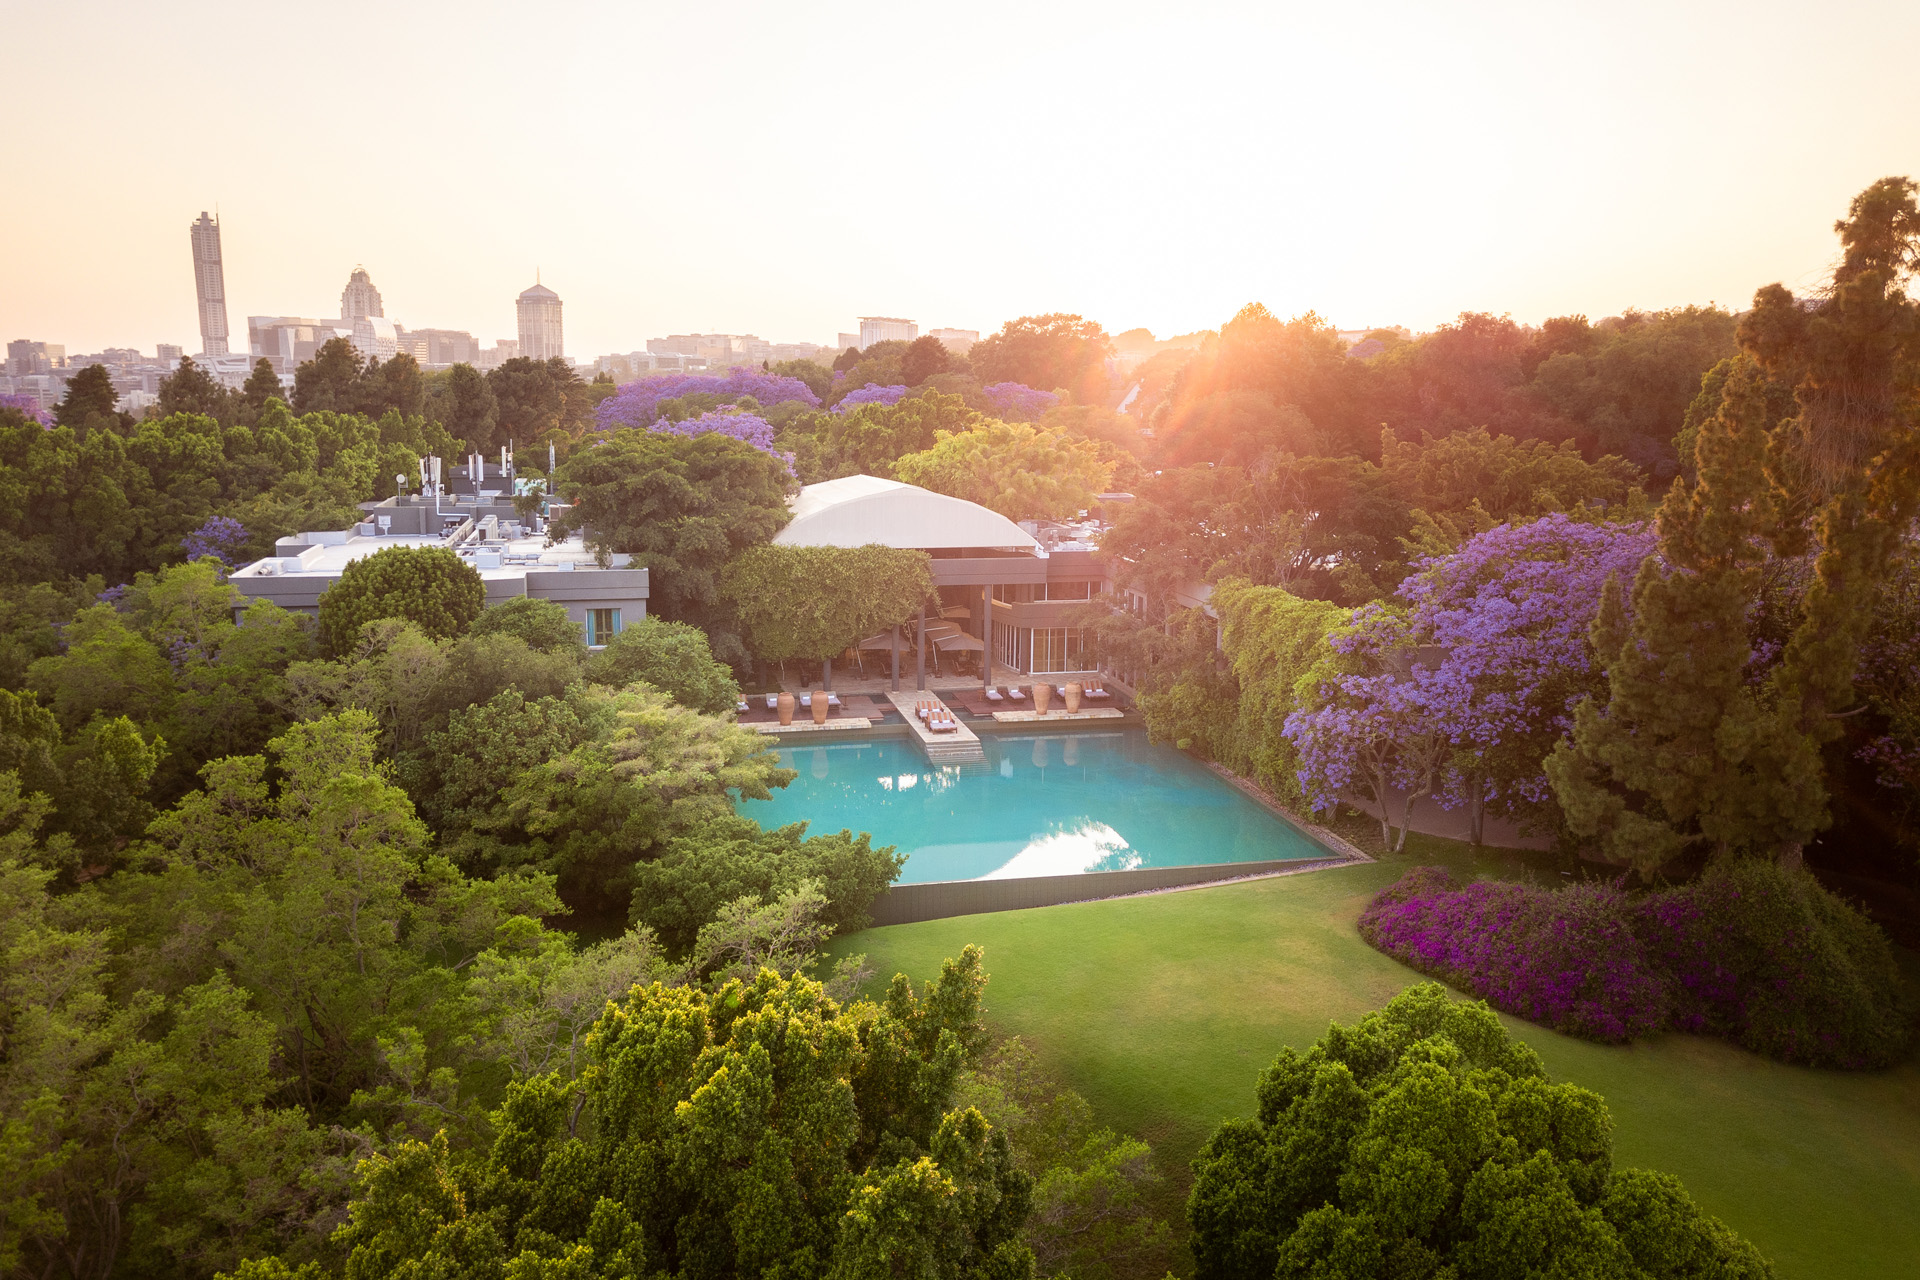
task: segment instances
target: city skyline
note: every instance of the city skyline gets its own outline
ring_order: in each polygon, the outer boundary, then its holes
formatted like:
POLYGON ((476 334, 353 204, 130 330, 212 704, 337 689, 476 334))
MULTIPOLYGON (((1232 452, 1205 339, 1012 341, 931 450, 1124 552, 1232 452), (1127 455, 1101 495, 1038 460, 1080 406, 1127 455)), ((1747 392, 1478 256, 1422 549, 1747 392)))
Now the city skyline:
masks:
POLYGON ((864 313, 989 332, 1018 314, 1064 310, 1162 335, 1216 326, 1250 300, 1287 315, 1314 309, 1343 328, 1390 323, 1423 330, 1472 309, 1521 319, 1711 302, 1741 309, 1761 283, 1809 287, 1832 261, 1832 212, 1875 177, 1920 170, 1920 83, 1905 63, 1920 26, 1916 6, 1858 2, 1831 6, 1623 4, 1600 9, 1382 4, 1362 23, 1324 8, 994 8, 963 25, 931 11, 848 28, 811 7, 753 9, 720 40, 696 12, 571 4, 530 33, 490 6, 396 10, 346 3, 320 28, 275 10, 239 23, 108 3, 83 42, 66 38, 69 15, 45 6, 15 16, 19 95, 39 105, 61 141, 37 163, 33 197, 0 209, 0 239, 34 248, 0 260, 0 330, 85 350, 161 342, 199 346, 181 220, 219 210, 229 314, 331 314, 343 272, 360 262, 381 282, 389 313, 494 341, 516 334, 513 300, 538 268, 567 303, 568 351, 579 356, 638 348, 651 334, 700 331, 822 342, 864 313), (357 114, 310 109, 343 96, 374 103, 402 132, 373 147, 357 114), (124 145, 133 113, 183 124, 179 145, 124 145), (443 48, 426 64, 401 51, 443 48))

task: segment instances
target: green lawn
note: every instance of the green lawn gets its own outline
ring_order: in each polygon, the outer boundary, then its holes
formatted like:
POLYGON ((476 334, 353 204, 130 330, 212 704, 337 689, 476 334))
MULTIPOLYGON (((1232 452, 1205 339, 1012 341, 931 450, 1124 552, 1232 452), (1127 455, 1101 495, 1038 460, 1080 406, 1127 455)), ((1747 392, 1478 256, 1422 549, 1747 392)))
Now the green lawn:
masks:
MULTIPOLYGON (((872 930, 840 940, 835 950, 868 952, 883 979, 898 971, 925 978, 969 941, 986 948, 988 1015, 997 1032, 1022 1035, 1063 1082, 1087 1095, 1101 1120, 1152 1141, 1162 1167, 1184 1184, 1186 1161, 1218 1120, 1251 1112, 1254 1077, 1282 1045, 1306 1046, 1333 1020, 1351 1021, 1419 977, 1365 946, 1353 924, 1368 897, 1408 863, 1400 860, 1236 885, 1103 902, 959 918, 872 930)), ((1779 1065, 1717 1041, 1674 1035, 1624 1049, 1595 1045, 1506 1019, 1512 1030, 1540 1052, 1552 1076, 1588 1086, 1605 1096, 1616 1124, 1615 1161, 1679 1175, 1699 1201, 1765 1250, 1786 1280, 1916 1276, 1920 1264, 1920 1063, 1873 1075, 1821 1072, 1779 1065)))

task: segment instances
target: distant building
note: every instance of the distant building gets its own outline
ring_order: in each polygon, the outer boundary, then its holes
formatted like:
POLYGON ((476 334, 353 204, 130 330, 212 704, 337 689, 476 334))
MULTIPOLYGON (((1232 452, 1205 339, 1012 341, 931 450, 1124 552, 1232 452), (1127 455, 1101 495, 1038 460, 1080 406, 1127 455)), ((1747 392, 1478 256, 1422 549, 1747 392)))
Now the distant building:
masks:
POLYGON ((362 267, 356 266, 341 296, 340 318, 349 324, 360 319, 385 317, 381 295, 370 279, 369 273, 362 267))
POLYGON ((170 367, 176 366, 184 353, 180 345, 161 343, 156 346, 156 362, 170 367))
POLYGON ((517 296, 518 354, 538 360, 564 356, 562 317, 562 301, 554 291, 538 283, 517 296))
POLYGON ((493 348, 481 351, 478 367, 484 370, 495 368, 520 355, 520 345, 516 340, 497 340, 493 348))
POLYGON ((376 315, 359 317, 352 321, 351 340, 356 350, 367 360, 388 360, 393 358, 399 350, 396 326, 390 321, 376 315))
POLYGON ((8 342, 6 373, 12 377, 46 375, 66 365, 65 345, 21 339, 8 342))
POLYGON ((946 349, 954 354, 964 356, 981 339, 978 331, 944 328, 929 330, 928 335, 940 342, 946 349))
POLYGON ((861 348, 861 334, 841 332, 837 334, 836 347, 836 355, 843 353, 849 348, 861 348))
POLYGON ((887 317, 860 317, 859 347, 864 350, 878 342, 891 341, 912 342, 919 334, 917 323, 910 320, 887 317))
POLYGON ((204 211, 190 229, 194 264, 200 330, 203 354, 216 356, 228 354, 228 327, 219 222, 204 211))
POLYGON ((478 364, 482 358, 480 345, 470 332, 439 329, 407 329, 396 326, 399 349, 408 352, 425 369, 447 368, 459 363, 478 364))
POLYGON ((352 326, 335 321, 286 316, 249 316, 248 321, 250 359, 267 358, 277 374, 292 375, 300 364, 310 360, 327 341, 335 337, 354 338, 352 326))

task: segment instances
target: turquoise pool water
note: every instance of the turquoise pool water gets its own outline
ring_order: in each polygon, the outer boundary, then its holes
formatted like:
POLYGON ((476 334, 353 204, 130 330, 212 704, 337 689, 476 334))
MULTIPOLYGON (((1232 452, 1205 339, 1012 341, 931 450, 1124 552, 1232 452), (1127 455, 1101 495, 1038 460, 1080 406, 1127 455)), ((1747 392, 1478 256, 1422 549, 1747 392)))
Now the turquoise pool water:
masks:
POLYGON ((900 883, 1031 876, 1326 856, 1328 850, 1179 751, 1149 743, 1143 730, 1107 733, 983 736, 987 764, 935 767, 908 741, 894 739, 781 749, 782 762, 799 772, 795 781, 768 801, 741 801, 738 811, 768 827, 804 820, 815 835, 845 828, 872 833, 875 844, 892 844, 909 855, 900 883))

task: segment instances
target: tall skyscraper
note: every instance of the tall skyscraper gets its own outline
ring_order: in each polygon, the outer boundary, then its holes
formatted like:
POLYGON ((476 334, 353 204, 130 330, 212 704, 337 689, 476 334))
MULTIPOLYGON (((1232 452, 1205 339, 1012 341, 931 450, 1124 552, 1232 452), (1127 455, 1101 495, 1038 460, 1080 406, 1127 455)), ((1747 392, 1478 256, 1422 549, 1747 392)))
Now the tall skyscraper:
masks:
POLYGON ((381 295, 370 279, 368 272, 362 267, 356 266, 341 296, 341 319, 349 323, 366 318, 384 316, 381 295))
POLYGON ((518 346, 519 355, 539 360, 564 356, 562 321, 562 301, 556 293, 537 283, 519 295, 517 300, 518 346))
POLYGON ((219 222, 203 211, 191 229, 200 328, 204 355, 228 355, 228 326, 219 222))

